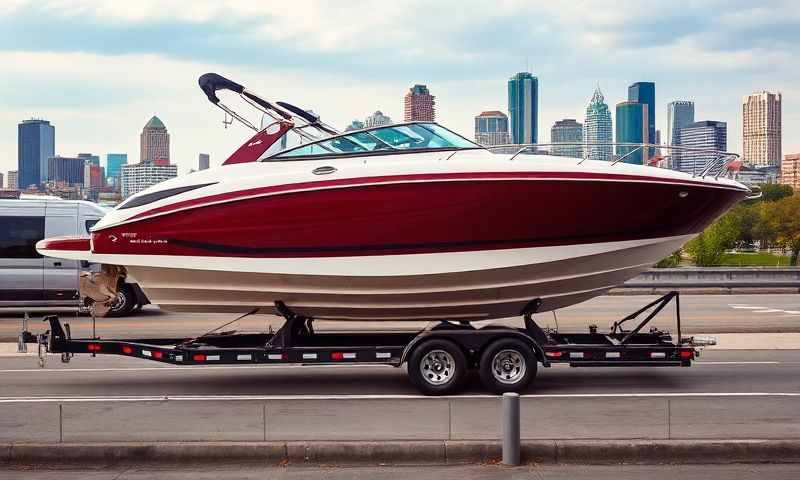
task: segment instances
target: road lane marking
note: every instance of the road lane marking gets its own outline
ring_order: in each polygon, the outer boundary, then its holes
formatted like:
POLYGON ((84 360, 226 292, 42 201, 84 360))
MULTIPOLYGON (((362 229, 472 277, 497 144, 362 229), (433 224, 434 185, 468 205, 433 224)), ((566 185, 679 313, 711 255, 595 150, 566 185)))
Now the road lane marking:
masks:
MULTIPOLYGON (((36 397, 0 397, 0 403, 93 402, 128 402, 165 401, 253 401, 278 400, 361 400, 384 399, 426 399, 434 401, 438 399, 484 398, 501 400, 501 396, 484 394, 469 394, 465 395, 433 397, 421 395, 399 394, 387 395, 225 395, 209 396, 187 395, 123 396, 100 396, 48 397, 44 396, 36 397)), ((800 392, 712 392, 708 393, 690 392, 672 393, 668 392, 658 393, 633 393, 534 394, 524 395, 520 397, 529 399, 570 398, 629 398, 698 397, 702 398, 751 397, 761 398, 766 397, 800 397, 800 392)))

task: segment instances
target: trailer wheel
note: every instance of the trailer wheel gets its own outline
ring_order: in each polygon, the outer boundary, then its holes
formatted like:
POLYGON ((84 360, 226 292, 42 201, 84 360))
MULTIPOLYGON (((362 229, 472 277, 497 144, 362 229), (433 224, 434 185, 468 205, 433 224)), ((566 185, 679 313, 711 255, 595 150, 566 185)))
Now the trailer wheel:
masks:
POLYGON ((434 339, 423 342, 415 348, 409 358, 407 366, 409 376, 413 384, 425 395, 444 395, 456 393, 462 388, 467 374, 467 363, 465 355, 455 343, 447 340, 434 339))
POLYGON ((109 317, 123 317, 131 313, 134 308, 136 303, 135 294, 132 287, 126 283, 123 283, 118 290, 116 298, 113 301, 107 315, 109 317))
POLYGON ((531 347, 524 342, 514 339, 499 339, 489 345, 481 356, 479 368, 479 372, 482 383, 490 391, 499 394, 507 392, 521 392, 528 386, 535 376, 537 371, 537 362, 533 354, 531 347))

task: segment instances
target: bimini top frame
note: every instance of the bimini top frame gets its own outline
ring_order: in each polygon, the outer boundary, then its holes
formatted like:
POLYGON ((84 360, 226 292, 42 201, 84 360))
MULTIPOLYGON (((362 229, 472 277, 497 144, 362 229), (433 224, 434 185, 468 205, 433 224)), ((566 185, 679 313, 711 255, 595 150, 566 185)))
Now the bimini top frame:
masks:
POLYGON ((226 90, 236 93, 244 100, 259 111, 273 119, 274 123, 291 122, 291 130, 295 131, 299 136, 309 141, 314 141, 334 135, 339 135, 339 131, 321 121, 318 115, 288 103, 280 101, 272 102, 253 92, 241 85, 216 73, 207 73, 199 77, 198 82, 200 87, 206 95, 209 101, 245 126, 257 132, 263 131, 219 100, 217 92, 221 90, 226 90))

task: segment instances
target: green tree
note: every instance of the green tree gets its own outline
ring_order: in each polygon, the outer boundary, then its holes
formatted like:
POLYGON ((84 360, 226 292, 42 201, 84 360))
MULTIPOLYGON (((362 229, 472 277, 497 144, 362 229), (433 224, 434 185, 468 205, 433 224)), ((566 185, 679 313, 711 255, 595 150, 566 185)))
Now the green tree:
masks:
POLYGON ((739 229, 736 218, 726 215, 717 220, 699 235, 685 245, 685 249, 697 266, 716 266, 720 264, 725 250, 734 246, 739 237, 739 229))
POLYGON ((774 233, 775 243, 789 249, 791 253, 790 260, 790 265, 797 265, 798 255, 800 255, 800 195, 791 195, 793 196, 783 198, 774 203, 771 207, 764 212, 764 222, 774 233))
POLYGON ((780 184, 760 184, 758 185, 761 189, 762 195, 759 200, 765 202, 775 202, 784 198, 792 196, 794 192, 791 186, 780 184))

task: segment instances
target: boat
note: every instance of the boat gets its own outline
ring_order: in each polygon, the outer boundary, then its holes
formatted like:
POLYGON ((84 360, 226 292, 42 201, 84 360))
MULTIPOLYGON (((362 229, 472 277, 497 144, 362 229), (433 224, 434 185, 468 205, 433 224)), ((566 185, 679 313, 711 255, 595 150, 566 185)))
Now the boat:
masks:
POLYGON ((97 302, 109 300, 96 292, 98 283, 112 287, 123 276, 133 276, 153 303, 171 311, 276 313, 276 301, 309 318, 339 320, 447 320, 468 322, 515 316, 536 299, 539 312, 558 309, 595 297, 639 274, 675 251, 752 191, 725 176, 725 168, 736 155, 719 152, 703 173, 695 175, 622 161, 596 161, 550 155, 533 146, 513 146, 514 150, 499 153, 477 144, 434 122, 411 122, 340 132, 321 121, 319 115, 285 102, 273 102, 218 74, 200 76, 200 86, 212 103, 256 132, 219 167, 179 176, 132 195, 92 227, 90 238, 57 238, 40 241, 36 247, 43 255, 101 263, 105 272, 84 282, 97 302), (220 91, 234 92, 271 121, 261 129, 219 100, 220 91), (289 132, 303 139, 301 145, 280 147, 289 132))

